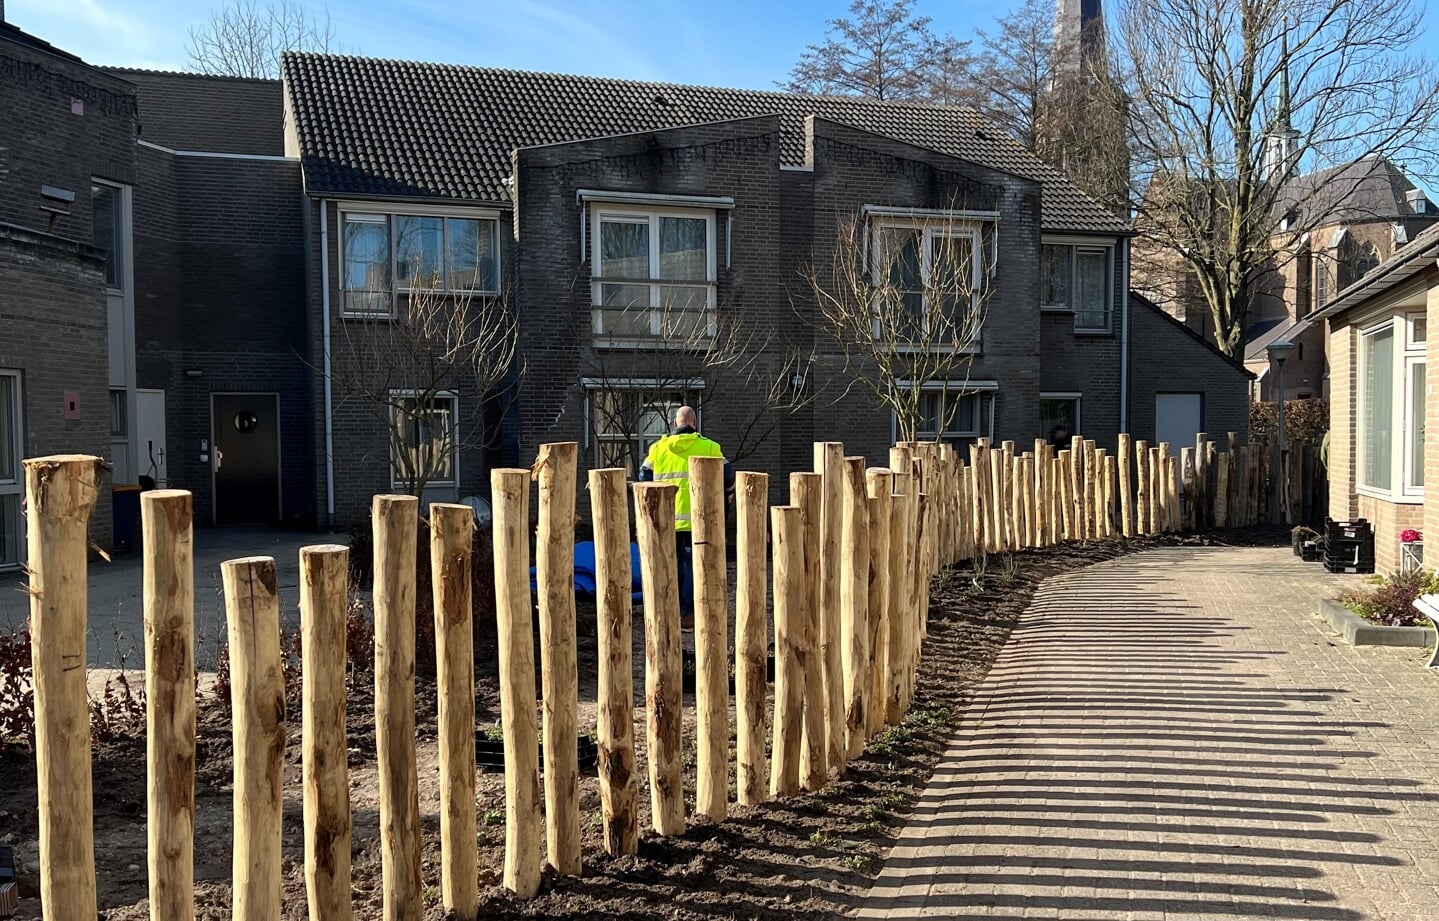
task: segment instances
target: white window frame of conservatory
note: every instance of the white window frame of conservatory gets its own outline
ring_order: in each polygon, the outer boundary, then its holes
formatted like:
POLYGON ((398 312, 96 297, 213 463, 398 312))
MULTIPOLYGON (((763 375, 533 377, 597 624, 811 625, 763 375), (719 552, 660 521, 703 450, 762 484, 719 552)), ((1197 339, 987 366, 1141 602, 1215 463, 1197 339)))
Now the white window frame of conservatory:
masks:
POLYGON ((590 231, 589 252, 591 291, 591 328, 596 345, 613 348, 658 347, 683 348, 687 343, 661 337, 662 304, 657 303, 662 287, 700 287, 701 283, 676 279, 667 280, 653 277, 659 266, 659 247, 658 220, 664 217, 706 220, 706 321, 706 337, 712 340, 717 334, 716 316, 718 277, 717 205, 706 199, 680 199, 686 203, 696 201, 694 206, 664 206, 638 203, 634 204, 596 200, 590 204, 587 225, 590 231), (601 226, 606 218, 617 218, 620 223, 641 223, 640 218, 645 218, 650 228, 649 241, 650 279, 621 279, 601 277, 601 226), (650 295, 649 305, 651 333, 649 337, 603 340, 599 338, 607 335, 603 328, 602 288, 604 284, 647 285, 650 295))
MULTIPOLYGON (((985 271, 984 221, 999 218, 991 212, 936 211, 881 209, 864 206, 862 213, 874 215, 869 221, 869 231, 865 236, 865 257, 872 283, 878 286, 886 283, 879 275, 886 267, 880 264, 880 234, 886 230, 918 230, 921 234, 921 283, 927 292, 928 278, 933 266, 932 240, 938 237, 959 238, 968 237, 972 242, 970 300, 969 311, 978 310, 985 271), (945 224, 933 226, 930 220, 945 220, 945 224)), ((900 343, 895 346, 897 352, 948 352, 952 350, 957 354, 981 354, 984 322, 981 316, 979 327, 973 330, 972 341, 960 347, 945 343, 900 343)), ((873 336, 877 342, 881 335, 880 319, 876 317, 873 322, 873 336)), ((991 259, 987 270, 992 278, 996 261, 991 259)))

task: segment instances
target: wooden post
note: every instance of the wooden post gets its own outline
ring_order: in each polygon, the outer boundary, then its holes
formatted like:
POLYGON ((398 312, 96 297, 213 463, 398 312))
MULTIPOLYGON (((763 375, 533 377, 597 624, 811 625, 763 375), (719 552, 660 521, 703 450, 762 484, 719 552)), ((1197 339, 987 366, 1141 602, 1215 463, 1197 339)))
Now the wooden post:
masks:
POLYGON ((819 524, 820 556, 819 627, 818 648, 824 694, 825 739, 827 746, 825 764, 843 774, 845 769, 845 725, 842 650, 844 643, 841 631, 841 544, 845 478, 845 463, 842 443, 818 442, 813 445, 815 472, 822 475, 822 496, 819 524))
POLYGON ((1140 440, 1135 442, 1136 486, 1136 507, 1135 530, 1138 535, 1146 536, 1152 533, 1150 526, 1152 497, 1150 492, 1152 485, 1150 469, 1150 450, 1146 441, 1140 440))
POLYGON ((1105 524, 1105 537, 1111 539, 1117 536, 1119 532, 1115 511, 1115 501, 1117 490, 1117 458, 1106 454, 1103 459, 1104 502, 1103 517, 1105 524))
POLYGON ((1191 525, 1194 530, 1202 530, 1207 527, 1212 516, 1210 505, 1210 476, 1212 470, 1209 453, 1212 447, 1206 433, 1196 433, 1196 443, 1193 451, 1195 500, 1191 517, 1191 525))
POLYGON ((727 814, 728 760, 728 583, 725 520, 724 457, 690 457, 689 464, 693 534, 696 667, 696 813, 721 822, 727 814))
POLYGON ((802 525, 800 537, 804 553, 804 560, 799 576, 804 580, 803 617, 799 630, 792 638, 802 676, 803 705, 800 781, 804 789, 814 791, 824 786, 828 770, 827 724, 825 720, 826 695, 822 677, 823 660, 820 648, 821 633, 819 603, 822 578, 818 559, 821 543, 822 476, 816 473, 792 472, 790 477, 791 505, 799 510, 802 525))
POLYGON ((801 740, 806 681, 803 658, 803 651, 807 603, 804 596, 806 590, 803 513, 797 506, 772 507, 775 641, 776 674, 770 792, 772 796, 790 796, 799 792, 801 740))
POLYGON ((1166 491, 1163 486, 1164 466, 1161 446, 1150 447, 1149 469, 1150 483, 1150 534, 1157 535, 1163 533, 1165 528, 1166 491))
POLYGON ((991 536, 988 549, 997 553, 1006 550, 1008 546, 1008 531, 1006 523, 1008 509, 1005 503, 1005 479, 1006 468, 1002 451, 998 448, 991 448, 990 453, 989 469, 990 475, 990 516, 989 529, 991 536))
POLYGON ((1178 507, 1179 503, 1178 495, 1179 487, 1179 459, 1170 455, 1166 462, 1167 482, 1167 499, 1169 507, 1169 531, 1179 531, 1178 507))
POLYGON ((671 483, 638 483, 633 486, 636 510, 636 528, 642 571, 646 658, 647 754, 650 775, 652 820, 655 831, 666 836, 684 834, 685 818, 682 785, 682 667, 675 531, 675 506, 677 487, 671 483))
POLYGON ((1024 456, 1013 458, 1011 462, 1012 470, 1009 480, 1011 493, 1012 517, 1014 524, 1014 548, 1018 549, 1027 546, 1027 534, 1029 526, 1024 484, 1024 456))
POLYGON ((866 485, 868 497, 869 547, 870 554, 867 599, 869 674, 866 716, 867 737, 871 737, 883 728, 885 711, 888 616, 890 606, 889 551, 892 497, 892 474, 887 468, 871 468, 866 471, 866 485))
POLYGON ((506 843, 502 884, 522 898, 533 898, 539 891, 542 864, 540 846, 542 830, 539 799, 538 732, 535 710, 536 695, 529 571, 529 510, 531 470, 502 468, 491 471, 495 581, 502 726, 504 741, 505 775, 506 843))
POLYGON ((1101 537, 1099 518, 1099 509, 1101 502, 1101 488, 1100 465, 1096 444, 1093 440, 1086 439, 1084 443, 1085 509, 1085 529, 1088 539, 1094 540, 1101 537))
POLYGON ((1046 451, 1048 446, 1044 439, 1036 438, 1034 442, 1032 476, 1032 487, 1034 494, 1033 504, 1034 522, 1033 529, 1034 545, 1038 547, 1045 546, 1047 540, 1048 518, 1046 504, 1046 485, 1048 468, 1046 451))
POLYGON ((1229 526, 1229 494, 1230 474, 1229 465, 1231 456, 1226 452, 1219 455, 1216 467, 1216 485, 1214 497, 1215 506, 1213 523, 1215 528, 1223 528, 1229 526))
POLYGON ((766 777, 768 773, 764 743, 767 687, 767 605, 766 516, 769 476, 763 473, 742 472, 736 475, 737 510, 736 539, 737 580, 736 593, 736 694, 737 801, 742 805, 758 805, 767 799, 766 777))
POLYGON ((1121 432, 1118 436, 1118 455, 1116 460, 1118 475, 1118 497, 1120 508, 1121 533, 1125 539, 1135 536, 1134 513, 1131 478, 1131 461, 1133 454, 1131 434, 1121 432))
POLYGON ((541 657, 542 735, 545 827, 548 862, 560 875, 581 875, 581 863, 578 792, 576 611, 574 600, 574 525, 576 501, 578 444, 574 442, 541 444, 532 477, 538 481, 539 508, 536 547, 536 575, 541 657))
POLYGON ((861 753, 867 737, 870 672, 868 599, 870 575, 869 522, 863 457, 846 457, 841 549, 840 634, 843 640, 844 706, 844 733, 845 757, 852 760, 861 753))
POLYGON ((628 505, 626 493, 628 471, 622 467, 591 470, 588 477, 596 551, 596 603, 599 676, 597 722, 598 772, 603 814, 605 851, 612 855, 637 854, 638 836, 637 789, 633 732, 633 670, 632 594, 633 586, 628 505))
POLYGON ((981 448, 977 443, 970 446, 971 463, 969 476, 972 501, 970 507, 970 526, 972 537, 971 558, 977 558, 987 551, 987 533, 986 492, 988 477, 986 465, 988 458, 988 448, 981 448))
MULTIPOLYGON (((306 893, 311 921, 348 921, 352 916, 351 893, 351 822, 346 736, 346 624, 348 612, 348 547, 336 545, 307 546, 300 550, 300 602, 302 670, 302 758, 306 893)), ((470 880, 475 880, 475 845, 470 846, 470 880)), ((471 843, 474 839, 474 793, 470 792, 471 843)), ((469 777, 473 791, 473 755, 469 777)), ((473 717, 469 734, 473 745, 473 717)), ((467 918, 474 918, 474 905, 467 918)), ((470 515, 469 507, 458 506, 470 515)))
MULTIPOLYGON (((430 507, 430 557, 436 649, 438 704, 438 754, 440 763, 441 885, 442 904, 461 921, 472 921, 478 910, 478 859, 476 847, 475 714, 472 583, 472 560, 475 525, 473 510, 467 505, 434 503, 430 507)), ((546 693, 546 709, 552 703, 546 693)))
POLYGON ((909 565, 912 560, 910 523, 911 509, 916 501, 912 493, 912 475, 894 470, 892 474, 893 490, 889 544, 890 599, 887 619, 884 705, 886 724, 897 725, 903 715, 903 694, 904 676, 909 658, 909 616, 912 582, 909 565))
POLYGON ((1058 453, 1059 466, 1058 487, 1063 536, 1065 540, 1074 540, 1076 536, 1073 514, 1074 510, 1072 499, 1073 478, 1071 469, 1072 453, 1070 449, 1061 449, 1058 453))
POLYGON ((1163 532, 1168 532, 1178 529, 1179 511, 1177 507, 1177 488, 1173 495, 1167 487, 1168 468, 1170 459, 1175 459, 1177 471, 1179 457, 1173 453, 1172 446, 1166 442, 1162 442, 1159 447, 1160 464, 1159 468, 1161 501, 1161 509, 1162 515, 1159 530, 1163 532))
POLYGON ((1197 482, 1197 472, 1193 448, 1185 447, 1181 449, 1180 467, 1181 473, 1181 487, 1183 492, 1184 504, 1181 520, 1184 527, 1191 530, 1197 529, 1199 495, 1200 491, 1197 482))
POLYGON ((39 823, 41 898, 46 921, 93 921, 98 916, 94 859, 90 726, 86 679, 86 652, 88 523, 101 486, 99 457, 63 454, 25 461, 28 557, 39 823))
POLYGON ((907 713, 912 701, 924 632, 923 623, 927 618, 929 577, 924 568, 923 562, 929 504, 929 496, 921 492, 915 496, 913 533, 914 580, 909 610, 908 637, 908 654, 904 675, 903 708, 907 713))
MULTIPOLYGON (((194 766, 196 749, 192 495, 184 490, 154 490, 140 494, 144 559, 143 576, 147 767, 147 808, 149 891, 152 921, 193 921, 194 766)), ((348 869, 348 815, 346 811, 346 865, 348 869)), ((340 765, 344 766, 344 747, 341 743, 340 765)), ((349 905, 347 880, 345 907, 349 905)), ((322 920, 334 915, 316 915, 322 920)))
MULTIPOLYGON (((232 917, 237 921, 278 921, 281 915, 281 872, 283 763, 286 729, 285 690, 280 651, 278 594, 274 559, 253 557, 222 562, 221 569, 227 613, 231 684, 234 760, 232 917)), ((381 548, 377 543, 377 566, 381 548)))

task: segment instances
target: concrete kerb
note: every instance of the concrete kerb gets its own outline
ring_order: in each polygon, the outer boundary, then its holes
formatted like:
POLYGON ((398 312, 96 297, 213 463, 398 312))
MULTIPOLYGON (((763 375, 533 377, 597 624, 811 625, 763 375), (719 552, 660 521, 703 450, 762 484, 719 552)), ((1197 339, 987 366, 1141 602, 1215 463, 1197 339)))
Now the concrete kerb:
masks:
POLYGON ((1353 646, 1373 645, 1428 648, 1436 642, 1434 629, 1422 626, 1382 626, 1371 623, 1334 599, 1320 599, 1318 613, 1329 625, 1332 630, 1353 646))

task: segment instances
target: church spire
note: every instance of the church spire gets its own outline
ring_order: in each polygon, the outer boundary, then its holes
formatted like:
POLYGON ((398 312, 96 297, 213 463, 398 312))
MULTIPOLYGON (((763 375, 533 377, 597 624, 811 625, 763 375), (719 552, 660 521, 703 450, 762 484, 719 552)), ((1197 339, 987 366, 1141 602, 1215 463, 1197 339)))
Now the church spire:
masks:
POLYGON ((1300 134, 1294 127, 1292 121, 1292 105, 1289 80, 1289 54, 1286 23, 1281 34, 1281 55, 1280 68, 1276 81, 1276 105, 1272 129, 1267 134, 1265 140, 1264 173, 1267 178, 1282 182, 1297 172, 1300 134))

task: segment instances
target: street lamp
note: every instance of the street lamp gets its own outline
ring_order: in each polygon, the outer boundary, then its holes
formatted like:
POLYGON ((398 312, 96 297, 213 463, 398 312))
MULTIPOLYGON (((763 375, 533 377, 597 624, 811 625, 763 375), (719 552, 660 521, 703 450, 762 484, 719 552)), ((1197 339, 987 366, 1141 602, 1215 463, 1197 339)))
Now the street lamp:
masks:
POLYGON ((1279 339, 1270 343, 1266 349, 1269 359, 1277 365, 1278 440, 1280 451, 1280 474, 1277 480, 1277 486, 1280 492, 1280 504, 1284 524, 1289 525, 1291 521, 1287 483, 1288 468, 1287 463, 1287 447, 1285 441, 1284 368, 1285 361, 1296 351, 1296 345, 1284 339, 1279 339))

